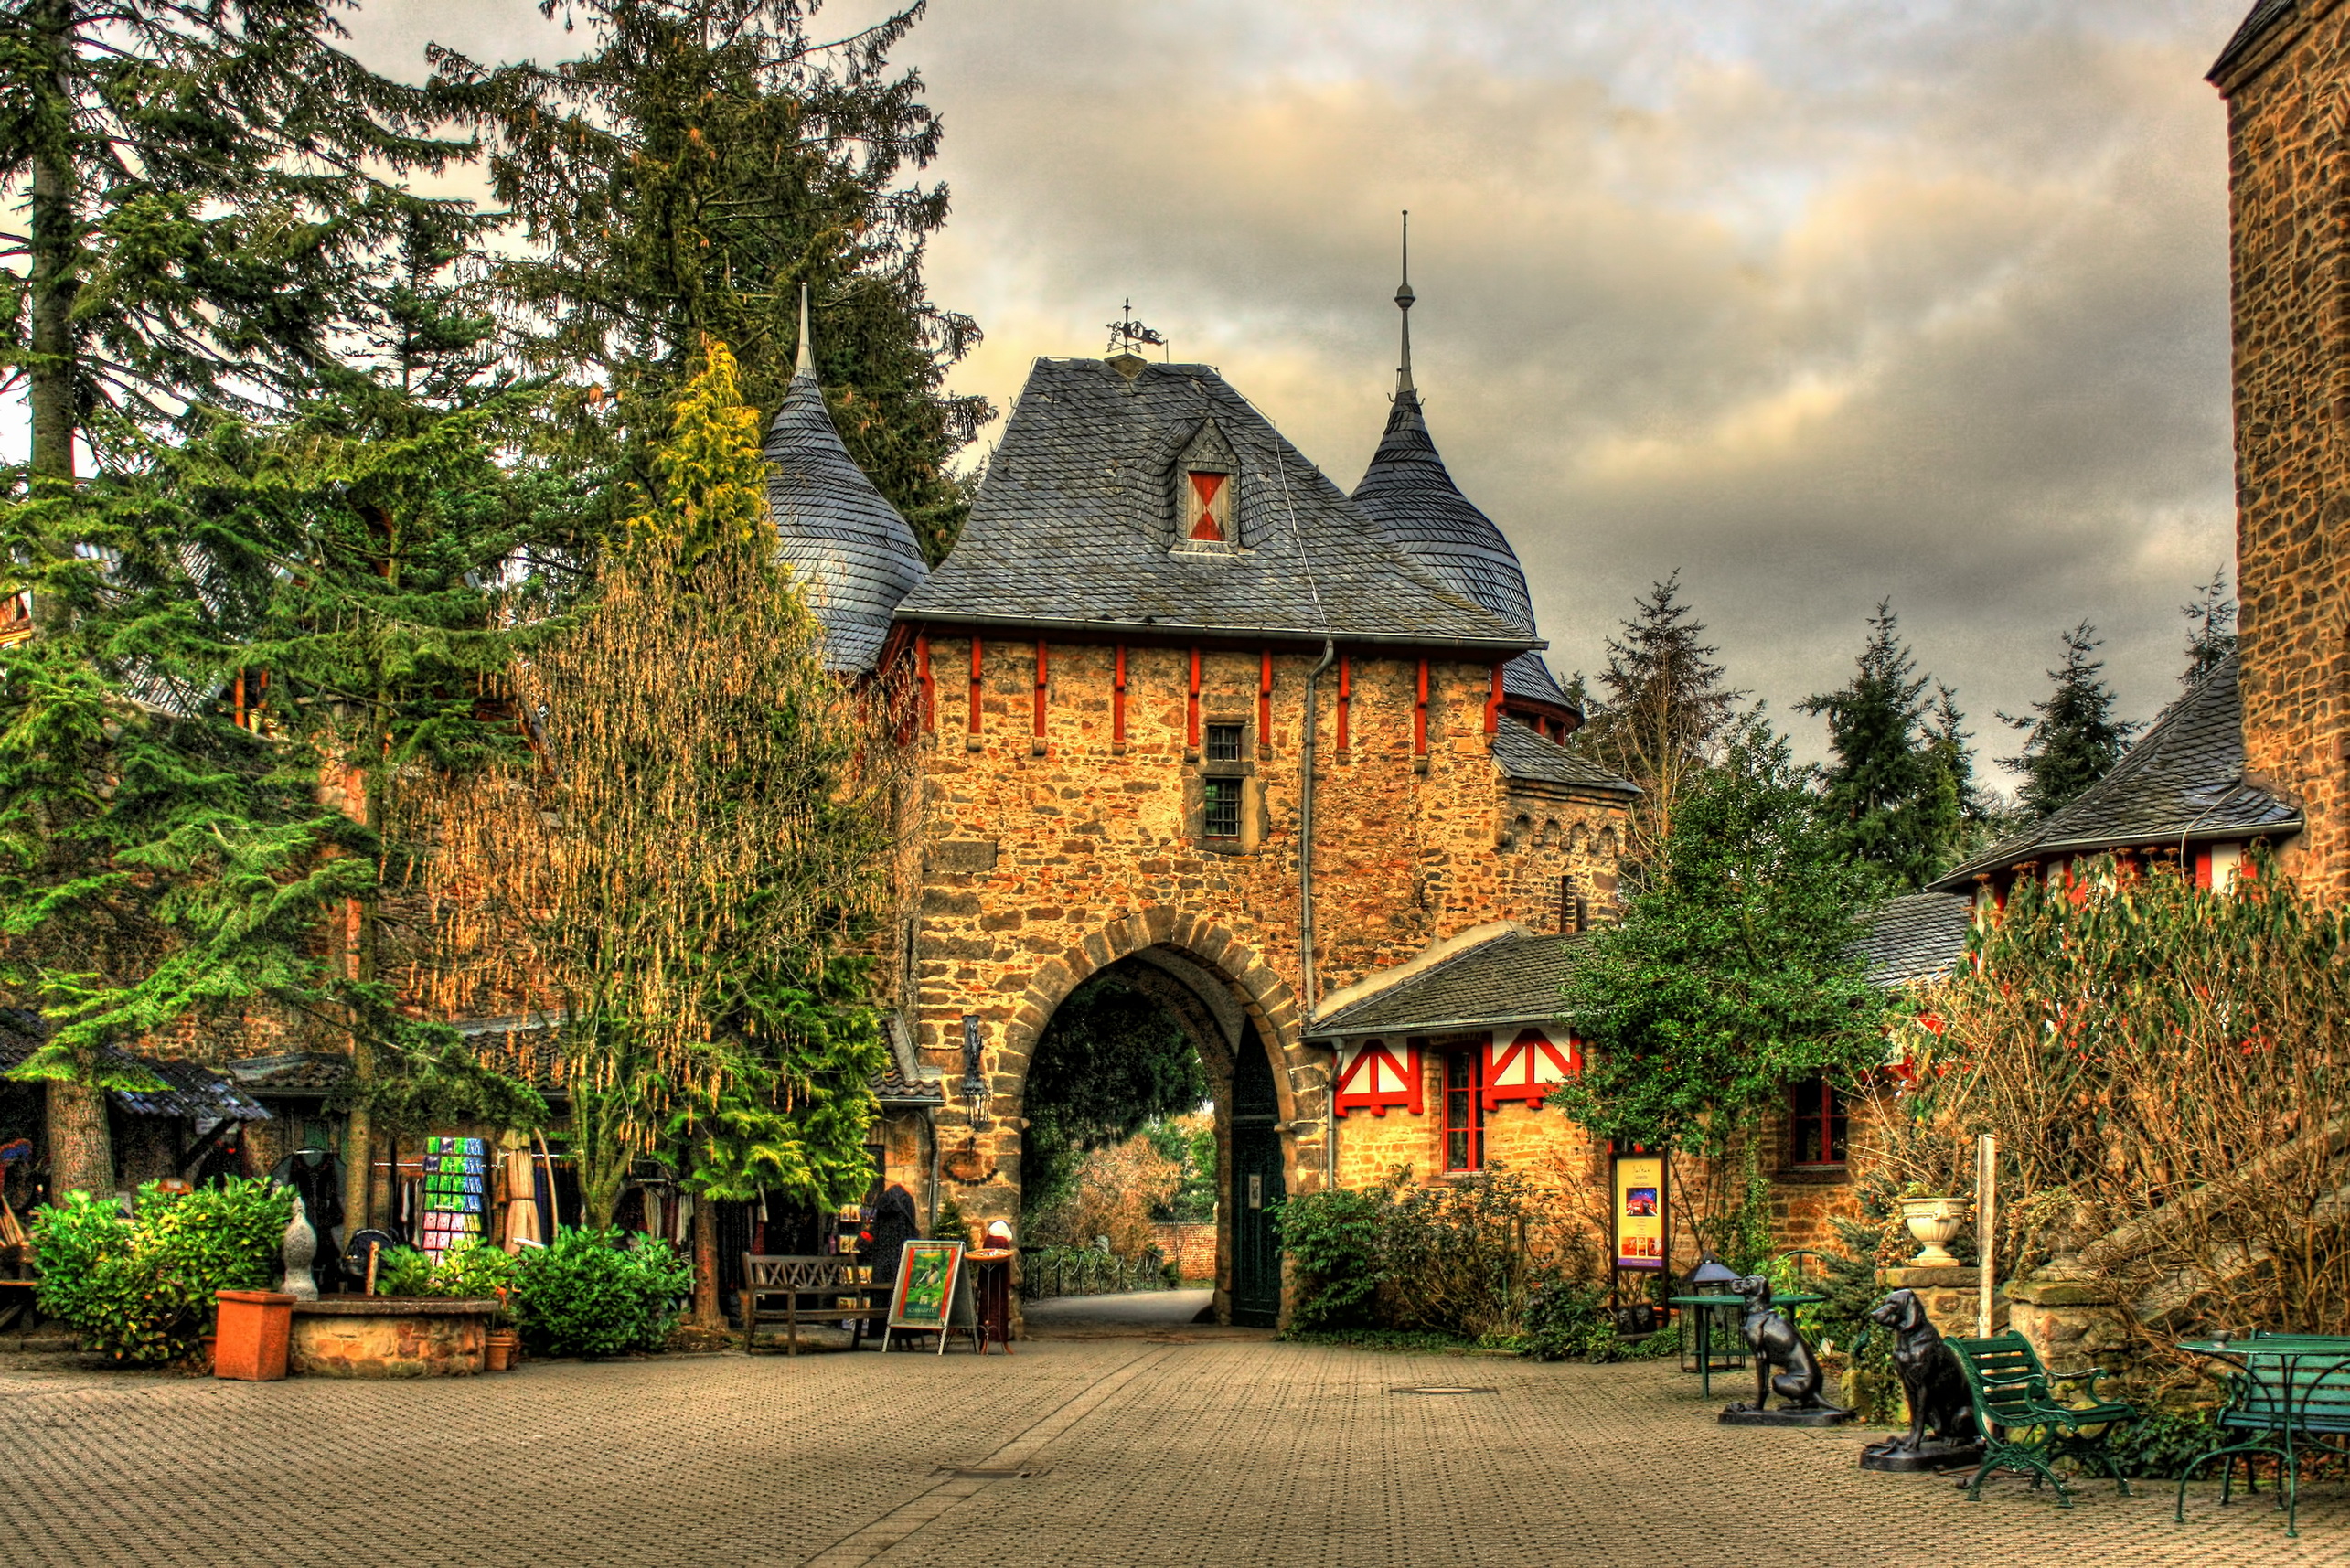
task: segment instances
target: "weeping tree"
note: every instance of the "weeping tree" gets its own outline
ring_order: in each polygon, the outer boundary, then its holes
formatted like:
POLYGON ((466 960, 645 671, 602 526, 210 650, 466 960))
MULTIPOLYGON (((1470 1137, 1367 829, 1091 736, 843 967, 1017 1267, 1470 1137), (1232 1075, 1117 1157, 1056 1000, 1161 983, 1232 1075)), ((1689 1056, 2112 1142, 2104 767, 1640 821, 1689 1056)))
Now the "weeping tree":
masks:
MULTIPOLYGON (((869 1082, 884 1062, 864 944, 888 904, 897 783, 883 694, 845 685, 822 669, 820 628, 772 549, 755 411, 742 404, 731 353, 711 341, 625 536, 604 552, 577 622, 513 671, 515 699, 531 720, 538 755, 429 803, 438 848, 422 872, 437 947, 431 971, 450 1008, 518 997, 560 1022, 556 1065, 571 1111, 571 1147, 590 1225, 607 1225, 637 1160, 664 1160, 704 1200, 775 1192, 829 1207, 860 1193, 869 1175, 863 1140, 876 1110, 869 1082)), ((714 1226, 707 1201, 695 1211, 703 1313, 715 1318, 714 1226)))

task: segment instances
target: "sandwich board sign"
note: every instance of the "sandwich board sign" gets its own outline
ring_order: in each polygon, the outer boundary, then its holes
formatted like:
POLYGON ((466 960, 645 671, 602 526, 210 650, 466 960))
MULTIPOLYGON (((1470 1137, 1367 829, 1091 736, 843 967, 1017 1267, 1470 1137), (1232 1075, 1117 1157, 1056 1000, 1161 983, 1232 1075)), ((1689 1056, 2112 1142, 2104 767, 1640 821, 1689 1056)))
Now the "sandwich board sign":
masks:
POLYGON ((962 1265, 965 1243, 951 1240, 914 1239, 903 1243, 882 1340, 882 1350, 888 1350, 891 1332, 902 1328, 936 1332, 939 1336, 938 1353, 943 1354, 950 1329, 969 1329, 977 1344, 977 1319, 969 1275, 962 1265))

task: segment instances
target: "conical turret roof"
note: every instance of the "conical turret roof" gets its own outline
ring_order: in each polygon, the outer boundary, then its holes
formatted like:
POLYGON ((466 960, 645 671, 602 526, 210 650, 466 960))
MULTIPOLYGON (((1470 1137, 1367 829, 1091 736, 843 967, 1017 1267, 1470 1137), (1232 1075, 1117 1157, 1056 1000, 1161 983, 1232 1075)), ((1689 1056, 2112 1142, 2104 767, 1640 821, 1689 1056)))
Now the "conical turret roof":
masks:
POLYGON ((781 557, 807 586, 812 609, 827 630, 825 662, 828 669, 871 671, 878 660, 898 603, 926 579, 927 571, 913 531, 848 454, 828 413, 813 368, 804 301, 799 365, 770 429, 764 451, 771 466, 769 502, 781 557))
MULTIPOLYGON (((1532 635, 1536 626, 1525 576, 1510 544, 1495 525, 1459 490, 1433 443, 1407 367, 1402 376, 1383 438, 1351 499, 1400 545, 1447 584, 1532 635)), ((1511 660, 1504 671, 1506 693, 1566 707, 1568 701, 1539 656, 1529 652, 1511 660)))

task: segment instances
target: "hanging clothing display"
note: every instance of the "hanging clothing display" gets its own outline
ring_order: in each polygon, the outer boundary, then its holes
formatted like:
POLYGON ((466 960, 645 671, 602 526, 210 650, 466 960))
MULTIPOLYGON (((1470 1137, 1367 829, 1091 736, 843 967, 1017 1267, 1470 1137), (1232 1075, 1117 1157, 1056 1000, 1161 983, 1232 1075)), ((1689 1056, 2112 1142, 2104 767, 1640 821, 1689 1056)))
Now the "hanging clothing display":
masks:
POLYGON ((540 1228, 540 1208, 537 1196, 535 1159, 527 1148, 510 1150, 502 1157, 506 1196, 502 1242, 507 1253, 518 1253, 525 1244, 542 1243, 547 1240, 540 1228))

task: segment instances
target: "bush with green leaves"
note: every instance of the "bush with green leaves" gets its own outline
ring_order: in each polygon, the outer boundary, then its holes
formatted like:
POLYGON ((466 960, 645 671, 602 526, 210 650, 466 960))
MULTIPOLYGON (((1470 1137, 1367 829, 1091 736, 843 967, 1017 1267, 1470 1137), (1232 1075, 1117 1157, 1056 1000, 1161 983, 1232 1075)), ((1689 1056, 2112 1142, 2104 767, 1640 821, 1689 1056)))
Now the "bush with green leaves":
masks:
POLYGON ((477 1238, 468 1238, 449 1248, 437 1262, 422 1251, 407 1247, 392 1247, 379 1255, 376 1285, 377 1295, 483 1299, 506 1296, 512 1287, 516 1260, 499 1247, 477 1238))
POLYGON ((265 1179, 232 1179, 183 1195, 163 1193, 154 1183, 141 1188, 132 1217, 80 1191, 34 1215, 32 1232, 41 1279, 41 1310, 76 1327, 83 1347, 129 1365, 156 1365, 187 1355, 214 1320, 218 1290, 265 1289, 274 1283, 283 1235, 291 1219, 291 1193, 265 1179))
POLYGON ((682 1313, 682 1297, 693 1287, 692 1265, 666 1243, 640 1238, 634 1244, 619 1231, 565 1229, 545 1248, 528 1249, 514 1261, 510 1301, 528 1344, 537 1353, 597 1358, 658 1349, 682 1313))

